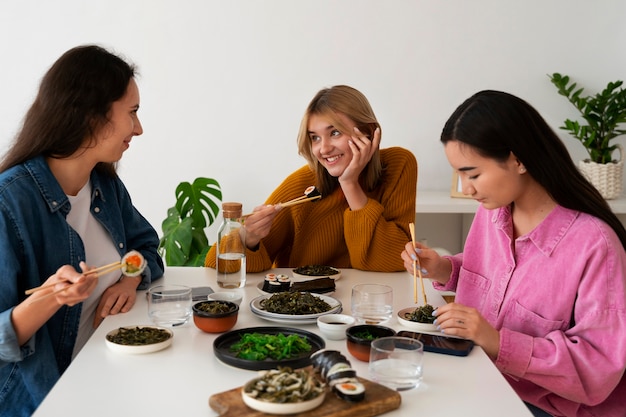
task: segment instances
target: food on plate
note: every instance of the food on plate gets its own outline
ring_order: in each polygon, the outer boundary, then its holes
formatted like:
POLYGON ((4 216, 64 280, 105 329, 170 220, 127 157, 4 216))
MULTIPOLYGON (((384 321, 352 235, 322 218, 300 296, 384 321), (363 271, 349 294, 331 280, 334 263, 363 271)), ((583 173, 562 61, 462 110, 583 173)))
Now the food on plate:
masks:
POLYGON ((336 275, 340 272, 338 269, 329 266, 319 265, 308 265, 302 266, 297 268, 293 270, 293 272, 300 275, 309 276, 315 276, 320 277, 336 275))
POLYGON ((217 300, 211 300, 211 302, 200 302, 194 305, 197 309, 197 310, 211 314, 216 314, 227 313, 233 310, 234 308, 231 303, 226 302, 217 300))
POLYGON ((173 334, 164 329, 152 327, 122 327, 114 334, 110 334, 106 336, 107 340, 113 343, 129 346, 140 346, 158 343, 162 342, 170 338, 173 334))
POLYGON ((298 282, 293 282, 289 290, 293 292, 298 291, 303 292, 320 293, 334 292, 336 287, 334 280, 328 277, 324 277, 298 282))
POLYGON ((124 255, 121 261, 122 266, 121 269, 123 274, 127 276, 138 276, 142 274, 145 268, 147 263, 145 259, 141 253, 137 251, 133 250, 124 255))
POLYGON ((434 307, 429 304, 424 305, 417 308, 411 312, 405 313, 404 318, 407 320, 416 322, 421 323, 427 323, 432 324, 436 318, 433 315, 434 307))
POLYGON ((346 357, 338 351, 328 350, 320 350, 311 355, 311 359, 314 370, 320 374, 322 378, 326 383, 339 398, 349 401, 356 402, 365 399, 365 387, 358 379, 355 371, 346 357))
POLYGON ((295 315, 303 315, 325 313, 333 308, 324 300, 307 292, 282 292, 276 293, 265 299, 261 300, 260 304, 261 308, 269 312, 273 313, 295 315))
POLYGON ((276 334, 246 333, 241 336, 240 341, 231 345, 230 350, 238 355, 237 357, 248 360, 262 361, 269 357, 276 360, 288 359, 302 353, 309 352, 312 348, 306 338, 295 334, 285 335, 281 333, 276 334))
POLYGON ((243 388, 242 393, 258 400, 276 403, 297 403, 311 400, 325 394, 325 387, 324 383, 317 379, 314 374, 304 369, 293 370, 288 367, 278 367, 280 368, 261 372, 259 377, 252 380, 245 384, 243 388))
POLYGON ((266 274, 262 289, 266 292, 271 293, 275 293, 280 292, 289 291, 291 283, 290 279, 287 275, 281 274, 268 273, 266 274))

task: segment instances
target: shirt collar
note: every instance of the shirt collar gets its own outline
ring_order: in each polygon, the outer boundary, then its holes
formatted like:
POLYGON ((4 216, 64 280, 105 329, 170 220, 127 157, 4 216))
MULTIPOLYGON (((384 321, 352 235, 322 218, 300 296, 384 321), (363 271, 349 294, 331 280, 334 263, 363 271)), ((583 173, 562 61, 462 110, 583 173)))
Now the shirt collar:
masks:
MULTIPOLYGON (((545 256, 549 256, 554 250, 574 223, 580 214, 580 212, 557 205, 540 224, 527 234, 518 238, 530 240, 545 256)), ((491 218, 493 222, 509 236, 513 236, 511 206, 507 206, 495 210, 491 218)))

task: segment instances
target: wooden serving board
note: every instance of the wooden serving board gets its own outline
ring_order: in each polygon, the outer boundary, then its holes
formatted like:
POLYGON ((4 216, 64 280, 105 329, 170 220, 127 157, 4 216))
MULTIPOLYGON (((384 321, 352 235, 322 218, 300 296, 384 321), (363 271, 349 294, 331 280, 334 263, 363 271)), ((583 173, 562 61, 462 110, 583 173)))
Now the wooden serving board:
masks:
MULTIPOLYGON (((311 417, 342 417, 352 416, 369 417, 376 416, 395 409, 401 405, 401 397, 399 393, 379 384, 359 377, 359 379, 364 385, 366 390, 365 399, 359 402, 352 402, 340 399, 329 388, 322 405, 310 411, 298 414, 298 416, 311 417)), ((221 416, 226 417, 232 417, 245 415, 251 417, 259 417, 269 415, 249 408, 242 400, 241 387, 213 395, 209 399, 209 406, 221 416)))

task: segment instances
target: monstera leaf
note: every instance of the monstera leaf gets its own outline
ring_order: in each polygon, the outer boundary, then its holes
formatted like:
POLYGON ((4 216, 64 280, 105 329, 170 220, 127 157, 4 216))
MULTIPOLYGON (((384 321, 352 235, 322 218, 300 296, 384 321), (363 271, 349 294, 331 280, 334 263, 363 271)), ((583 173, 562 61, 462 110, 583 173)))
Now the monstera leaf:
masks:
POLYGON ((217 203, 221 201, 222 195, 219 183, 213 179, 200 177, 195 179, 193 183, 181 182, 175 190, 176 200, 175 206, 168 209, 167 216, 162 223, 163 236, 160 241, 159 252, 168 266, 202 266, 207 252, 210 248, 204 229, 214 223, 220 209, 217 203))

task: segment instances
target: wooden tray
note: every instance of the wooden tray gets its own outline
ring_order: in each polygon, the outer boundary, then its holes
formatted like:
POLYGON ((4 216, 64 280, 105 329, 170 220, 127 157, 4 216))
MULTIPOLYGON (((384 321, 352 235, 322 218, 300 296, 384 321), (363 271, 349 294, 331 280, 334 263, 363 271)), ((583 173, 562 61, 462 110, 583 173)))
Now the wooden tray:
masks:
MULTIPOLYGON (((381 385, 362 378, 358 379, 364 384, 366 391, 365 399, 359 402, 351 402, 341 399, 329 390, 322 405, 309 411, 297 415, 306 417, 337 417, 352 416, 369 417, 376 416, 395 409, 401 405, 401 397, 399 393, 381 385)), ((254 410, 244 404, 241 395, 241 387, 213 395, 209 399, 209 406, 221 416, 228 417, 240 416, 255 417, 267 416, 267 414, 254 410)))

